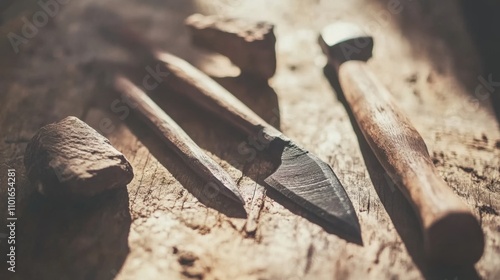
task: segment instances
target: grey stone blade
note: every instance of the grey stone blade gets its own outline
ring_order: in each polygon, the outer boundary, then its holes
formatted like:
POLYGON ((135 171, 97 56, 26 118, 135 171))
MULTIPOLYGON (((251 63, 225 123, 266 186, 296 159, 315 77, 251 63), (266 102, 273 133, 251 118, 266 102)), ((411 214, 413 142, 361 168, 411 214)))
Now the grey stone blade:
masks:
POLYGON ((333 227, 357 239, 361 239, 359 222, 351 202, 340 182, 329 165, 322 161, 313 154, 306 151, 292 143, 287 141, 284 147, 281 157, 281 163, 275 172, 264 180, 267 184, 333 227))

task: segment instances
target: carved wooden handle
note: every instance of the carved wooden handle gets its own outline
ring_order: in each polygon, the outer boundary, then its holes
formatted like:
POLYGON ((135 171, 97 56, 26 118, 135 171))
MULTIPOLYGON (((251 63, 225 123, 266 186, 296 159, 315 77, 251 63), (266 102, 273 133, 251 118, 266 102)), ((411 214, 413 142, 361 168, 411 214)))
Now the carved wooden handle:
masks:
POLYGON ((281 133, 261 118, 233 95, 211 78, 184 60, 168 53, 156 53, 157 59, 161 61, 169 72, 169 76, 165 78, 165 82, 170 89, 185 95, 200 106, 227 121, 243 132, 248 135, 256 136, 265 129, 265 135, 273 137, 280 135, 281 133))
POLYGON ((450 265, 470 264, 475 262, 482 256, 484 245, 484 239, 482 231, 478 222, 465 204, 453 192, 439 176, 435 170, 424 141, 405 115, 400 111, 392 100, 388 91, 367 68, 365 63, 360 61, 349 61, 342 64, 338 69, 339 79, 346 98, 361 130, 374 153, 386 171, 411 203, 418 214, 422 225, 427 256, 433 262, 450 265))

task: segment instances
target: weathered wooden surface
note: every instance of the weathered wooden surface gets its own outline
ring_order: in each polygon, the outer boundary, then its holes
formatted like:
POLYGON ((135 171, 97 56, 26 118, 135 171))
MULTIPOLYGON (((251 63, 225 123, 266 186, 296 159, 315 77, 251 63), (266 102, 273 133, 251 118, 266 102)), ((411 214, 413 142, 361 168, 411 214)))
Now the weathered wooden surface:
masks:
MULTIPOLYGON (((0 71, 1 182, 0 205, 7 199, 5 183, 7 168, 17 168, 18 254, 17 274, 8 274, 3 261, 0 279, 37 279, 202 279, 420 279, 425 277, 443 279, 498 279, 500 275, 500 187, 500 131, 486 99, 474 94, 483 76, 487 81, 488 73, 481 73, 475 51, 462 29, 463 25, 454 1, 424 2, 402 0, 397 13, 383 1, 247 1, 105 1, 88 0, 70 2, 17 54, 2 55, 0 71), (234 177, 246 201, 247 218, 237 217, 227 205, 204 199, 201 181, 134 116, 113 106, 126 106, 94 81, 99 73, 87 65, 98 57, 119 62, 128 58, 98 37, 93 28, 97 20, 83 9, 92 3, 111 8, 126 17, 149 38, 160 46, 186 59, 213 75, 222 76, 232 71, 226 60, 190 47, 187 30, 180 28, 185 17, 194 12, 227 14, 267 20, 276 23, 278 70, 269 87, 245 83, 244 79, 227 77, 217 79, 261 116, 333 166, 353 202, 360 220, 364 245, 356 245, 328 232, 280 197, 257 183, 268 175, 273 166, 260 153, 254 160, 238 152, 238 145, 247 139, 174 94, 155 90, 152 95, 189 135, 234 177), (440 174, 479 218, 486 235, 486 252, 474 268, 444 273, 425 267, 417 219, 402 196, 387 179, 342 102, 323 75, 324 57, 316 43, 318 29, 337 18, 359 22, 375 34, 376 46, 370 66, 392 93, 424 138, 440 174), (71 207, 48 204, 34 195, 25 177, 22 161, 26 143, 39 127, 69 115, 78 116, 109 137, 111 142, 130 159, 136 175, 127 190, 97 198, 88 203, 71 207), (100 125, 109 118, 111 125, 100 125)), ((143 76, 147 75, 156 65, 145 65, 143 76)), ((6 239, 0 239, 2 256, 6 250, 6 239)), ((2 206, 0 220, 5 221, 5 210, 2 206)))

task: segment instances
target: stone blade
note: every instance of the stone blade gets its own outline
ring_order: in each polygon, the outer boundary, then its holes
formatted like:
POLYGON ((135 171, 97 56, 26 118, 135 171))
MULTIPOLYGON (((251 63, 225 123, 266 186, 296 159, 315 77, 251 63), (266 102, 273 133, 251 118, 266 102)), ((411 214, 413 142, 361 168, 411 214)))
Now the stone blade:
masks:
POLYGON ((360 227, 355 211, 349 198, 346 192, 330 166, 311 153, 304 150, 291 142, 287 141, 281 155, 281 163, 275 172, 264 180, 267 184, 316 216, 333 227, 359 240, 361 239, 360 227))

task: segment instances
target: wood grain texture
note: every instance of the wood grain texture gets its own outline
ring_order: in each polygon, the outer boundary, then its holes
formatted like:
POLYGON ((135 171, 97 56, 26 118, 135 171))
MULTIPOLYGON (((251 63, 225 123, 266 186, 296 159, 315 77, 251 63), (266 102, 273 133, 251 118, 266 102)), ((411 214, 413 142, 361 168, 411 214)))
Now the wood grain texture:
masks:
MULTIPOLYGON (((17 55, 11 54, 0 59, 0 154, 0 184, 5 181, 7 168, 16 168, 18 172, 17 204, 19 220, 18 239, 19 272, 13 279, 378 279, 499 279, 500 229, 499 149, 500 133, 487 100, 474 102, 474 91, 481 73, 475 61, 476 53, 464 31, 455 1, 401 1, 403 8, 399 14, 386 14, 388 3, 381 1, 278 1, 224 1, 148 0, 140 2, 120 0, 71 2, 17 55), (197 12, 272 21, 276 26, 278 69, 269 86, 252 83, 241 78, 227 77, 217 79, 262 118, 333 166, 352 201, 360 221, 364 246, 351 244, 308 220, 306 214, 288 205, 274 193, 256 182, 273 168, 258 152, 251 163, 239 154, 237 146, 249 139, 177 95, 162 91, 148 92, 154 101, 179 124, 186 133, 229 173, 236 182, 246 202, 247 218, 232 217, 223 206, 207 204, 196 190, 204 184, 191 170, 132 114, 111 109, 116 98, 122 107, 125 103, 95 83, 97 73, 88 71, 87 62, 103 58, 119 61, 127 59, 121 50, 107 45, 95 31, 98 19, 83 15, 90 3, 117 11, 159 47, 187 60, 202 70, 220 73, 227 67, 227 59, 204 53, 190 46, 188 31, 180 27, 187 16, 197 12), (325 78, 322 69, 326 59, 317 45, 318 30, 335 19, 346 19, 374 29, 376 45, 370 67, 387 87, 427 143, 438 172, 478 218, 485 233, 485 253, 475 267, 445 272, 425 266, 423 244, 417 216, 374 157, 346 106, 325 78), (136 174, 126 191, 100 198, 87 205, 62 208, 40 203, 30 190, 22 162, 26 143, 41 126, 61 119, 69 115, 77 116, 108 137, 113 145, 128 158, 136 174), (102 132, 99 125, 108 118, 113 128, 102 132)), ((6 201, 5 185, 0 187, 0 203, 6 201)), ((0 279, 12 278, 1 265, 0 279)), ((5 221, 5 210, 0 207, 0 220, 5 221)), ((0 238, 2 256, 7 244, 0 238)), ((145 67, 154 65, 144 65, 142 76, 150 74, 145 67)))
POLYGON ((425 142, 406 116, 400 110, 385 87, 377 79, 363 61, 346 61, 338 69, 339 80, 348 103, 362 132, 377 158, 389 176, 400 188, 417 213, 422 224, 426 252, 428 259, 432 262, 449 265, 465 265, 475 263, 482 256, 484 245, 484 240, 482 231, 476 219, 462 200, 460 200, 439 176, 435 170, 425 142))

